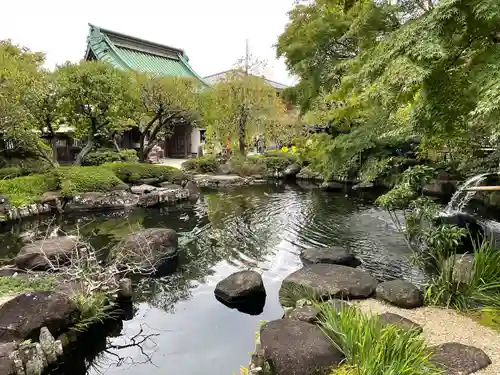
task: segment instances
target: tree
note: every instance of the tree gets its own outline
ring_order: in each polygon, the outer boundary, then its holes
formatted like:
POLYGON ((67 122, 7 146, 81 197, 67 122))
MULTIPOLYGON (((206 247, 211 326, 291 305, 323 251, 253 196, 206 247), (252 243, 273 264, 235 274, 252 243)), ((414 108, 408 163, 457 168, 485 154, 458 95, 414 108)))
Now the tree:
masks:
POLYGON ((75 165, 81 165, 83 158, 96 146, 96 141, 101 138, 111 140, 115 134, 129 128, 128 119, 132 109, 132 88, 131 73, 117 69, 106 63, 94 61, 83 61, 78 64, 67 63, 57 68, 55 72, 55 81, 59 89, 66 118, 76 127, 76 136, 85 139, 85 145, 75 159, 75 165))
POLYGON ((40 99, 40 92, 44 86, 44 77, 47 73, 43 71, 42 67, 44 60, 44 54, 33 52, 26 48, 14 45, 9 40, 0 42, 0 130, 5 144, 9 143, 17 152, 26 152, 47 161, 53 165, 58 164, 53 159, 50 149, 37 134, 37 118, 33 111, 40 99))
POLYGON ((200 88, 198 83, 191 78, 175 77, 160 77, 142 74, 137 74, 134 79, 133 100, 133 110, 131 117, 133 124, 140 132, 140 140, 139 161, 145 161, 153 147, 161 140, 171 136, 176 126, 191 126, 198 118, 198 97, 200 88))
POLYGON ((208 127, 207 134, 219 142, 224 142, 227 137, 238 142, 240 153, 245 154, 246 145, 251 135, 258 132, 265 133, 267 125, 273 121, 279 121, 284 111, 284 105, 277 95, 276 91, 260 77, 252 75, 247 75, 245 71, 240 69, 235 69, 226 75, 226 77, 218 82, 211 91, 205 93, 204 104, 204 119, 208 127))

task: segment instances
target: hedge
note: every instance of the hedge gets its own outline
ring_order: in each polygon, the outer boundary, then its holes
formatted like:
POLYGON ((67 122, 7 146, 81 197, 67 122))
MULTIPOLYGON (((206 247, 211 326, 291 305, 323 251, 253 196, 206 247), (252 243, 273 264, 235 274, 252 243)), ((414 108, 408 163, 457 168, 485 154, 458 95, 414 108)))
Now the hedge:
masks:
POLYGON ((53 172, 57 177, 58 184, 63 196, 71 196, 79 193, 109 191, 118 186, 124 183, 109 169, 96 166, 79 167, 75 166, 73 167, 62 167, 58 168, 53 172))
POLYGON ((147 164, 135 163, 106 163, 101 166, 112 171, 120 180, 126 183, 136 183, 146 179, 156 179, 160 182, 165 181, 180 184, 185 177, 183 172, 176 168, 169 166, 147 164))
POLYGON ((218 163, 214 156, 203 156, 201 157, 189 159, 182 164, 182 169, 188 171, 194 171, 200 173, 216 173, 218 168, 218 163))
POLYGON ((18 207, 34 203, 47 191, 53 191, 58 189, 58 181, 55 175, 51 173, 47 174, 38 174, 10 179, 0 180, 0 194, 8 197, 10 205, 11 204, 18 207))
POLYGON ((106 163, 117 162, 124 162, 129 163, 138 161, 137 152, 132 149, 127 149, 119 152, 106 150, 100 150, 90 153, 85 157, 83 161, 83 165, 90 166, 96 166, 101 165, 106 163))

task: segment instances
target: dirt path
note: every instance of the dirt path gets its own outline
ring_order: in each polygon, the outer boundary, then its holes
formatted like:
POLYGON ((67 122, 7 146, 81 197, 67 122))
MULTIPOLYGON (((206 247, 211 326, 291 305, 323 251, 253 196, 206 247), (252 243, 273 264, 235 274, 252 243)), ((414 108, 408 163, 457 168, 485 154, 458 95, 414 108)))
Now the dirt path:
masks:
POLYGON ((388 312, 400 315, 417 323, 423 327, 423 333, 427 341, 431 345, 436 345, 448 342, 457 342, 467 345, 471 345, 481 349, 490 357, 492 364, 486 368, 475 373, 477 375, 500 375, 500 333, 479 324, 470 318, 462 315, 452 310, 432 307, 424 307, 410 310, 394 307, 373 299, 356 302, 362 311, 376 313, 381 313, 388 312))

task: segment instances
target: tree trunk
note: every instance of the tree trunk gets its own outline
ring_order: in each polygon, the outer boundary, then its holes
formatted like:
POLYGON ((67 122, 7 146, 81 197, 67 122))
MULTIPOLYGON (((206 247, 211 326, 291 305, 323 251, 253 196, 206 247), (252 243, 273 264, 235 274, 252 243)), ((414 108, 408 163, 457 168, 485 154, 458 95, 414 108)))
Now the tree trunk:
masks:
POLYGON ((112 137, 112 142, 115 149, 115 151, 119 153, 121 151, 120 147, 118 143, 116 134, 113 134, 112 137))
POLYGON ((82 162, 85 157, 92 149, 94 145, 94 138, 93 134, 89 134, 88 137, 86 145, 82 149, 77 156, 75 160, 74 165, 79 166, 81 166, 82 162))
POLYGON ((239 150, 242 155, 245 155, 245 139, 246 127, 247 117, 246 108, 242 107, 241 109, 239 123, 239 150))

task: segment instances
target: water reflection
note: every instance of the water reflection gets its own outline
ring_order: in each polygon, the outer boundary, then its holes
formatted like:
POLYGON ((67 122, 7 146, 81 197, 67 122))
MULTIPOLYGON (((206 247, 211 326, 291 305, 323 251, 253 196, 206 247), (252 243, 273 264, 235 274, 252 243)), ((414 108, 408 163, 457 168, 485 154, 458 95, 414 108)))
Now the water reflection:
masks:
MULTIPOLYGON (((39 236, 57 226, 59 230, 71 234, 77 232, 90 239, 95 247, 109 247, 137 228, 168 227, 177 230, 182 254, 178 270, 175 274, 159 279, 141 280, 136 287, 136 313, 133 319, 124 323, 121 337, 110 339, 109 344, 123 345, 144 326, 147 332, 156 332, 155 345, 144 349, 125 347, 120 355, 140 364, 129 366, 117 362, 114 355, 104 352, 100 358, 110 365, 106 373, 123 375, 148 374, 184 374, 188 375, 231 374, 248 361, 248 353, 253 349, 254 333, 261 319, 269 320, 281 317, 282 310, 278 302, 278 289, 284 277, 301 267, 298 255, 301 248, 315 246, 343 246, 355 253, 363 261, 362 267, 381 280, 404 278, 418 283, 422 276, 409 262, 409 252, 402 238, 396 234, 386 213, 373 207, 371 198, 366 196, 325 193, 316 189, 302 188, 286 185, 262 185, 225 192, 211 192, 202 195, 198 201, 172 207, 87 216, 65 216, 47 224, 38 220, 9 228, 2 236, 10 252, 15 252, 19 245, 14 238, 23 232, 34 231, 39 236), (254 269, 262 274, 267 293, 264 311, 258 316, 243 314, 218 302, 213 295, 215 284, 233 272, 244 269, 254 269), (144 353, 152 358, 144 363, 144 353)), ((94 374, 100 371, 90 368, 89 373, 94 374)))

